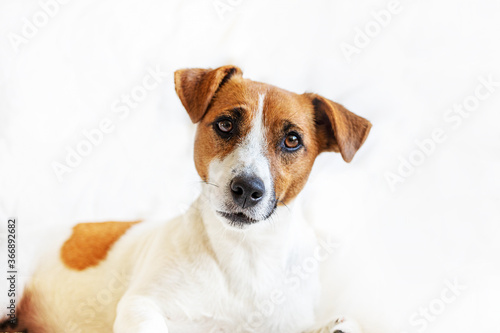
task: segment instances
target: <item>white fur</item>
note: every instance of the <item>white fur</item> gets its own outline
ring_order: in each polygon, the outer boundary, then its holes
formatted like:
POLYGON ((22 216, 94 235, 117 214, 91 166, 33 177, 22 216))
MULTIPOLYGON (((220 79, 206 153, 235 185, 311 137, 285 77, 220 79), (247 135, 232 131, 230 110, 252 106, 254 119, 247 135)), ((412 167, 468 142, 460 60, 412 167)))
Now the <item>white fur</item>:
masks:
MULTIPOLYGON (((292 215, 288 207, 279 207, 271 218, 253 224, 244 230, 228 228, 228 222, 215 212, 224 206, 224 200, 230 200, 229 181, 234 173, 251 172, 262 178, 268 191, 254 213, 261 216, 268 207, 273 180, 265 154, 264 128, 262 118, 265 95, 261 95, 251 131, 234 152, 222 160, 213 161, 209 167, 210 181, 219 186, 205 186, 200 197, 185 214, 159 227, 151 227, 147 221, 133 227, 115 244, 105 261, 98 266, 79 272, 66 268, 55 254, 38 269, 30 287, 38 292, 40 304, 44 309, 43 318, 53 332, 141 333, 160 332, 183 333, 234 332, 312 332, 316 324, 316 307, 320 289, 317 270, 303 276, 296 273, 297 268, 308 258, 319 257, 318 243, 310 226, 302 220, 292 215)), ((313 332, 332 332, 339 327, 354 327, 337 320, 313 332)), ((354 328, 344 333, 358 332, 354 328)))

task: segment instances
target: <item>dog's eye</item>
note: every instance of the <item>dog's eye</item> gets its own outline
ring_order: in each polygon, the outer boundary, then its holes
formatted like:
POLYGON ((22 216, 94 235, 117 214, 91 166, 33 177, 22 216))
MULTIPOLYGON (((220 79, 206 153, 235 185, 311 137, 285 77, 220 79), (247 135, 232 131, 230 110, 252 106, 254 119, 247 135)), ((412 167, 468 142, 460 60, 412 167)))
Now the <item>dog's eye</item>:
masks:
POLYGON ((298 134, 294 132, 292 132, 288 134, 285 139, 284 142, 285 147, 291 150, 294 150, 300 147, 300 138, 298 134))
POLYGON ((218 129, 222 132, 224 133, 228 133, 232 131, 233 127, 233 125, 232 121, 226 119, 219 121, 217 124, 218 129))

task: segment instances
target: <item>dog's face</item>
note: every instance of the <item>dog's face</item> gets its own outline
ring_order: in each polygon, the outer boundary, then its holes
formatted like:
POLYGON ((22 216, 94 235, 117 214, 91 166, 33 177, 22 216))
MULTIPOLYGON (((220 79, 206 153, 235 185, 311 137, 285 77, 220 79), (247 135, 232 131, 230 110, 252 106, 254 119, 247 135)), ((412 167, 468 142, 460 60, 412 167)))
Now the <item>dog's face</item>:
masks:
POLYGON ((210 189, 208 198, 213 209, 231 225, 241 228, 270 217, 278 205, 285 204, 297 196, 305 184, 317 154, 326 151, 340 152, 345 162, 350 162, 367 137, 371 125, 369 121, 350 112, 340 105, 315 94, 297 94, 266 84, 244 79, 239 68, 232 66, 226 66, 215 69, 186 69, 175 71, 176 92, 193 122, 198 124, 195 142, 194 157, 196 168, 200 176, 210 189))

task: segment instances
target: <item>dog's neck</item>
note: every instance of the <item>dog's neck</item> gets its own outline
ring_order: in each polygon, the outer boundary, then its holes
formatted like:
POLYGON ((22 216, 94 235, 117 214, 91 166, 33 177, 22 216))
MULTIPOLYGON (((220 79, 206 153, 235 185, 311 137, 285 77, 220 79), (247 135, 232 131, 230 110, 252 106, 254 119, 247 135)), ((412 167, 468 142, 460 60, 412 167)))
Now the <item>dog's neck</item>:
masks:
POLYGON ((272 216, 267 220, 258 222, 243 229, 229 228, 226 221, 213 210, 202 194, 195 204, 199 210, 209 244, 221 268, 235 284, 241 288, 252 281, 259 281, 259 277, 265 277, 273 274, 278 275, 284 274, 295 263, 298 246, 304 246, 307 242, 308 238, 312 239, 313 235, 312 229, 298 216, 293 213, 293 204, 278 207, 272 216))

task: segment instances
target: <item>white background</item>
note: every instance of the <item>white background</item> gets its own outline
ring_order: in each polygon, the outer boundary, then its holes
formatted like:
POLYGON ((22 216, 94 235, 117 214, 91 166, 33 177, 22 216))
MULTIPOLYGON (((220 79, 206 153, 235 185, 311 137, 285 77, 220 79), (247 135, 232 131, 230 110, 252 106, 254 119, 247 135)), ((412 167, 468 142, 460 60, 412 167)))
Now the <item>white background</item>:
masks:
MULTIPOLYGON (((0 216, 3 222, 11 215, 19 219, 22 276, 26 278, 34 260, 28 253, 36 249, 36 240, 51 240, 51 231, 76 222, 146 218, 162 221, 184 212, 201 188, 192 161, 192 141, 195 130, 173 90, 173 70, 185 67, 217 67, 228 63, 241 67, 246 77, 297 92, 314 91, 345 105, 350 110, 369 119, 374 125, 368 140, 350 165, 345 163, 338 154, 322 154, 315 163, 309 182, 297 203, 311 223, 343 240, 334 267, 332 303, 338 312, 351 314, 370 332, 500 332, 500 90, 499 86, 457 125, 444 117, 454 105, 472 100, 482 77, 500 81, 500 1, 399 1, 399 10, 378 33, 372 13, 387 9, 390 1, 199 1, 121 0, 69 1, 17 47, 11 41, 14 35, 23 37, 26 21, 33 22, 47 0, 35 1, 4 0, 0 2, 0 216), (96 129, 103 118, 111 119, 115 127, 60 183, 53 169, 53 162, 65 163, 68 147, 73 149, 86 138, 81 131, 96 129), (122 120, 112 109, 114 103, 140 85, 149 70, 157 68, 166 73, 161 84, 122 120), (441 129, 447 139, 422 159, 414 172, 392 188, 386 178, 388 171, 397 175, 401 160, 420 154, 416 143, 431 138, 434 129, 441 129), (373 28, 368 43, 350 57, 346 57, 340 46, 353 45, 366 26, 373 28), (450 280, 467 287, 448 305, 439 300, 450 280), (435 317, 424 325, 410 323, 420 308, 434 306, 435 317), (218 13, 215 4, 229 4, 226 12, 218 13)), ((2 221, 1 255, 5 258, 5 225, 2 221)))

